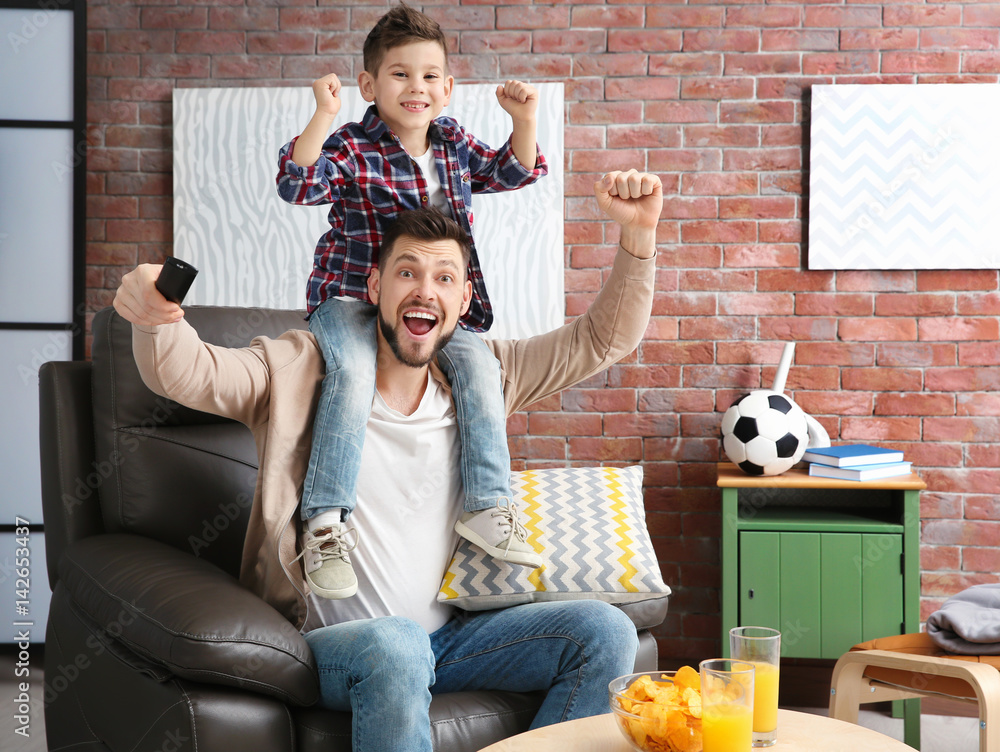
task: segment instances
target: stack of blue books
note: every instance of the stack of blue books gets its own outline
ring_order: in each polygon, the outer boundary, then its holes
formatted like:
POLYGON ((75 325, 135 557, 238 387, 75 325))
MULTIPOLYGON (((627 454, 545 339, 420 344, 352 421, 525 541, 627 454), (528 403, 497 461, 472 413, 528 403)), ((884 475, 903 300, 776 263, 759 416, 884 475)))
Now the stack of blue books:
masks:
POLYGON ((801 459, 810 462, 808 474, 815 476, 860 481, 865 481, 911 474, 911 462, 903 460, 903 452, 864 444, 850 444, 829 447, 808 449, 801 459))

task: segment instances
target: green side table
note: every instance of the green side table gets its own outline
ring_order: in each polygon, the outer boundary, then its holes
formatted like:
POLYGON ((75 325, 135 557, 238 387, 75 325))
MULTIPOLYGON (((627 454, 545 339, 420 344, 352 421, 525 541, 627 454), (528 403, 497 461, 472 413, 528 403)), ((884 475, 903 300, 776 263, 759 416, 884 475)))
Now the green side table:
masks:
MULTIPOLYGON (((866 482, 847 481, 809 476, 806 469, 794 468, 778 476, 748 476, 731 463, 718 463, 717 484, 722 490, 722 651, 728 657, 728 630, 735 625, 769 626, 782 631, 782 657, 836 659, 857 643, 878 637, 919 631, 919 492, 927 487, 917 474, 866 482)), ((903 708, 907 744, 919 748, 919 700, 907 700, 903 708)))

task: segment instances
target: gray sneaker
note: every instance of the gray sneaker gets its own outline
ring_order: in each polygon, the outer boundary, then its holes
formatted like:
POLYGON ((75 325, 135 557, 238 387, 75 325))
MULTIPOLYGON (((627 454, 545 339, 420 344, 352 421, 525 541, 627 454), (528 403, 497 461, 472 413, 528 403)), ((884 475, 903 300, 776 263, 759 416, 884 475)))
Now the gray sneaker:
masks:
POLYGON ((475 512, 465 512, 455 526, 456 532, 494 557, 507 562, 537 568, 543 564, 542 558, 527 541, 527 532, 519 520, 516 506, 509 499, 499 499, 495 507, 475 512))
POLYGON ((314 593, 321 597, 329 599, 340 599, 352 596, 357 592, 358 584, 348 553, 357 546, 357 536, 348 541, 349 533, 356 533, 354 528, 347 529, 343 523, 336 523, 310 532, 303 532, 302 551, 297 558, 303 557, 306 580, 314 593))

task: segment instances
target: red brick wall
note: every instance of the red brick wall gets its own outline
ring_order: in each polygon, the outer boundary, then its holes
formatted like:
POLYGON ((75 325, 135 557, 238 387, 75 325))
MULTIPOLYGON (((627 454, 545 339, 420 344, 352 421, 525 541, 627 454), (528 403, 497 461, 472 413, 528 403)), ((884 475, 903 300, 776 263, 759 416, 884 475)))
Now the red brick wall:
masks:
MULTIPOLYGON (((511 443, 517 466, 642 462, 646 469, 646 504, 664 575, 675 589, 669 618, 659 632, 664 657, 697 659, 719 651, 719 492, 713 487, 720 413, 739 392, 770 384, 784 341, 799 342, 787 387, 804 409, 821 419, 833 437, 902 447, 930 485, 922 507, 923 616, 948 595, 970 584, 995 580, 1000 564, 1000 509, 994 495, 1000 486, 1000 344, 1000 292, 997 271, 809 272, 803 267, 808 89, 815 83, 997 82, 1000 71, 1000 5, 993 3, 650 3, 511 3, 468 1, 422 6, 449 30, 458 81, 498 81, 510 76, 566 82, 566 314, 580 313, 594 295, 613 255, 614 231, 597 218, 590 187, 602 170, 632 166, 662 174, 666 190, 655 314, 641 348, 617 368, 510 420, 511 443)), ((331 70, 352 82, 360 69, 359 49, 368 28, 387 6, 381 3, 292 0, 224 0, 217 5, 159 0, 139 6, 91 0, 89 12, 88 309, 110 304, 119 275, 137 262, 161 260, 171 249, 171 89, 176 86, 303 85, 331 70)))

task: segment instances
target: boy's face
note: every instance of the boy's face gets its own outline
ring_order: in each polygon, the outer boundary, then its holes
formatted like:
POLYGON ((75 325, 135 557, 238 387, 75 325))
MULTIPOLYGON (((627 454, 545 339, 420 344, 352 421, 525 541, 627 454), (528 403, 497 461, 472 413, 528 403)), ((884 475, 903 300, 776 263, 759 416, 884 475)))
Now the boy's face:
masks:
POLYGON ((376 104, 381 118, 401 140, 408 136, 425 135, 431 121, 440 115, 443 109, 449 103, 454 79, 446 74, 445 52, 437 42, 419 41, 392 48, 387 52, 375 77, 366 71, 361 73, 358 80, 361 93, 365 100, 376 104))
POLYGON ((427 364, 450 339, 459 320, 471 304, 472 284, 465 277, 465 265, 459 245, 453 240, 426 241, 402 235, 394 244, 384 268, 376 268, 368 278, 369 295, 378 308, 380 335, 399 361, 410 367, 421 367, 427 364))

